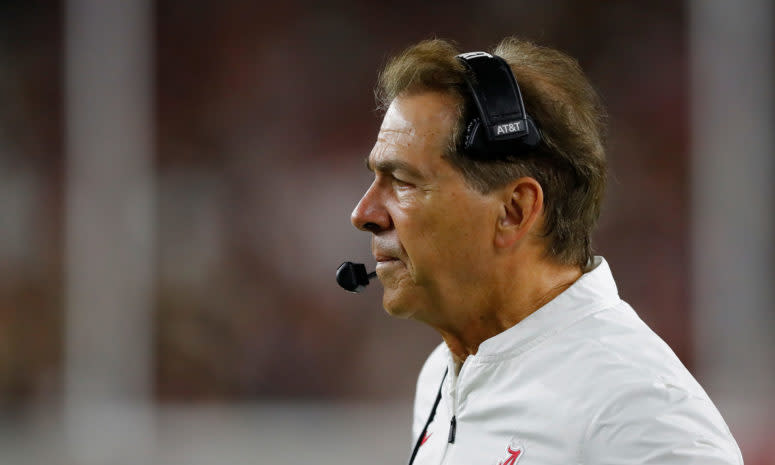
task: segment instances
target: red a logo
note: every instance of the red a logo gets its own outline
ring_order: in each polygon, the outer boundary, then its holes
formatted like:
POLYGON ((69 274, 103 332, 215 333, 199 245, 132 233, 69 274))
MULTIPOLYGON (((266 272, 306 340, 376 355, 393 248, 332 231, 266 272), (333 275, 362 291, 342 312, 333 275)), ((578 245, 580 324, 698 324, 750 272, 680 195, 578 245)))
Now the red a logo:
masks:
POLYGON ((522 447, 517 447, 516 450, 509 446, 507 448, 507 452, 510 456, 504 461, 499 463, 499 465, 516 465, 517 461, 521 456, 523 451, 522 447))

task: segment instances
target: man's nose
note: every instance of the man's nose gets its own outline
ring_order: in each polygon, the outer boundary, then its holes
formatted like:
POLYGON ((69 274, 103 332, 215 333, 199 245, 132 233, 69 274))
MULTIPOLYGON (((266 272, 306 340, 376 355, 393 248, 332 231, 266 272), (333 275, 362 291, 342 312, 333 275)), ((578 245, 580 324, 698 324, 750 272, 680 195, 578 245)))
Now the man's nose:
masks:
POLYGON ((360 230, 375 233, 389 229, 391 224, 391 220, 382 200, 381 194, 378 189, 375 182, 369 188, 354 209, 351 215, 351 221, 354 226, 360 230))

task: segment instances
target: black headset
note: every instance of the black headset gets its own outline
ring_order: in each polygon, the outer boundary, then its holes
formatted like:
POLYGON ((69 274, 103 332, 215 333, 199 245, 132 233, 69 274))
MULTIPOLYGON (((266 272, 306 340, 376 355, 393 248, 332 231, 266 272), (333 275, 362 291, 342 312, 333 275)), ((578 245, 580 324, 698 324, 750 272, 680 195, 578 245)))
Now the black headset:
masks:
POLYGON ((460 147, 461 151, 474 159, 489 160, 529 153, 538 146, 542 139, 540 131, 533 120, 526 112, 520 89, 511 68, 503 58, 481 51, 460 54, 455 57, 466 67, 465 79, 477 112, 468 118, 460 147))

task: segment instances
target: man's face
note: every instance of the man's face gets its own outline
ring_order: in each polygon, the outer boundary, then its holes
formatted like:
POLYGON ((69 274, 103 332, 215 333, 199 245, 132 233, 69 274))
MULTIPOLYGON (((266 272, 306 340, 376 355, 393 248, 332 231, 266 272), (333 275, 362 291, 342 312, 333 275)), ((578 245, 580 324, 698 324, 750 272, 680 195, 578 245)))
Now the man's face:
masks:
POLYGON ((384 287, 383 305, 388 312, 396 316, 411 317, 439 326, 443 326, 484 296, 493 250, 493 236, 500 206, 492 196, 480 194, 466 184, 463 177, 443 156, 448 137, 456 121, 453 98, 440 93, 425 92, 396 98, 386 112, 376 143, 367 160, 368 166, 375 174, 374 180, 352 213, 351 221, 358 228, 372 233, 372 251, 377 261, 376 272, 384 287))

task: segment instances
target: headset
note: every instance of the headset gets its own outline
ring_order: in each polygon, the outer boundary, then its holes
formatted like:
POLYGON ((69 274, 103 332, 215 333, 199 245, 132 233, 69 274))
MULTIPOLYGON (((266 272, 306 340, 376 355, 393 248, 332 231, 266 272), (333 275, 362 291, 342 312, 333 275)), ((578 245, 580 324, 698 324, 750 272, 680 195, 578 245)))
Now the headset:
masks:
MULTIPOLYGON (((508 63, 503 58, 484 52, 468 52, 456 56, 466 69, 465 77, 467 88, 470 93, 476 109, 475 115, 469 108, 466 112, 472 114, 466 121, 464 133, 458 149, 467 156, 479 160, 494 160, 529 154, 541 143, 542 135, 532 118, 526 112, 519 86, 508 63)), ((336 273, 337 283, 346 290, 355 293, 362 292, 372 279, 376 276, 376 272, 367 273, 365 265, 348 261, 341 264, 336 273)), ((416 441, 408 465, 413 463, 428 427, 433 420, 442 395, 442 389, 447 373, 445 370, 436 399, 424 427, 416 441)), ((449 442, 454 442, 454 427, 450 435, 449 442)))

